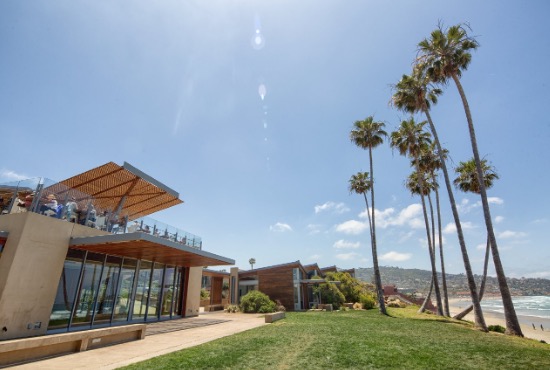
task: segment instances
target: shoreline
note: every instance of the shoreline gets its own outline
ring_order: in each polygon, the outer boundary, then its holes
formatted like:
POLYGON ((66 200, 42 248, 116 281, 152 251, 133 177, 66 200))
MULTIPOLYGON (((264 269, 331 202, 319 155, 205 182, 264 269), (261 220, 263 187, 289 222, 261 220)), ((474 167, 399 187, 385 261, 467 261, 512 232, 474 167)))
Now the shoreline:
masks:
MULTIPOLYGON (((543 340, 548 343, 550 343, 550 319, 539 317, 517 315, 524 337, 539 340, 543 340), (544 329, 543 331, 541 328, 541 324, 544 329)), ((483 310, 483 313, 487 326, 492 325, 499 325, 506 327, 505 317, 503 313, 493 311, 483 310)), ((454 316, 470 305, 470 301, 469 298, 449 298, 449 307, 451 316, 454 316)), ((471 312, 462 319, 464 320, 474 322, 474 316, 473 312, 471 312)))

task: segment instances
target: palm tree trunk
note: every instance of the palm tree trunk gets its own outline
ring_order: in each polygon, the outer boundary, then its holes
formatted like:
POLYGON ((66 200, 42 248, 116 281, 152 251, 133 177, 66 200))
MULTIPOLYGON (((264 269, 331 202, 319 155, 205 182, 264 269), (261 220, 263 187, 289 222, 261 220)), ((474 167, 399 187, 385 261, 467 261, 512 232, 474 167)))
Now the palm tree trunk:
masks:
POLYGON ((434 191, 435 191, 436 205, 438 224, 438 237, 439 247, 442 278, 443 298, 443 307, 445 316, 450 316, 449 304, 448 299, 448 292, 446 280, 446 276, 445 269, 443 248, 442 233, 442 227, 440 207, 439 191, 436 185, 434 191))
MULTIPOLYGON (((431 255, 433 256, 435 271, 435 279, 437 279, 437 272, 435 248, 435 220, 432 200, 430 195, 429 192, 427 197, 430 209, 431 223, 432 236, 431 255)), ((442 302, 441 292, 440 290, 439 299, 437 300, 438 312, 441 311, 441 315, 444 315, 443 307, 442 302)), ((439 281, 437 281, 438 285, 439 288, 439 281)), ((438 298, 436 293, 436 299, 438 298)))
POLYGON ((371 238, 371 245, 372 243, 372 226, 371 215, 370 215, 368 199, 365 192, 363 195, 365 200, 367 213, 369 225, 369 230, 371 238))
POLYGON ((418 160, 418 156, 415 159, 415 168, 418 175, 418 179, 420 190, 420 194, 426 230, 430 260, 431 263, 432 275, 436 297, 438 303, 437 308, 437 315, 443 316, 441 304, 441 299, 437 277, 437 274, 435 261, 435 257, 433 253, 429 222, 426 208, 426 204, 424 194, 423 174, 420 170, 418 160))
POLYGON ((452 189, 450 180, 443 152, 436 130, 426 105, 423 110, 426 116, 435 141, 442 166, 443 174, 450 202, 460 247, 471 297, 474 308, 475 322, 475 326, 484 331, 488 331, 481 308, 477 294, 477 290, 466 246, 456 203, 452 189))
POLYGON ((434 283, 433 276, 432 274, 432 279, 431 279, 429 291, 421 306, 417 312, 419 313, 423 313, 426 309, 426 306, 430 299, 433 289, 434 283))
POLYGON ((497 278, 502 299, 506 323, 506 334, 512 335, 523 336, 515 310, 509 288, 506 279, 503 267, 500 258, 498 248, 494 231, 484 182, 483 171, 481 164, 481 160, 479 155, 475 131, 469 107, 463 88, 457 75, 453 72, 452 76, 461 97, 466 115, 473 153, 477 171, 479 187, 484 214, 485 221, 492 252, 497 278))
POLYGON ((369 145, 370 178, 371 182, 371 207, 372 213, 371 217, 372 223, 372 238, 371 243, 373 262, 373 267, 377 292, 379 306, 379 310, 381 314, 387 315, 385 304, 380 272, 378 263, 377 252, 376 238, 375 227, 375 207, 374 198, 375 200, 374 191, 373 170, 372 149, 369 145))
MULTIPOLYGON (((486 253, 485 252, 484 267, 482 279, 480 284, 479 297, 479 298, 480 303, 482 299, 484 294, 485 287, 488 268, 489 255, 490 251, 490 245, 489 238, 487 238, 486 253)), ((461 312, 452 318, 460 320, 473 310, 473 305, 470 305, 465 309, 461 312)))

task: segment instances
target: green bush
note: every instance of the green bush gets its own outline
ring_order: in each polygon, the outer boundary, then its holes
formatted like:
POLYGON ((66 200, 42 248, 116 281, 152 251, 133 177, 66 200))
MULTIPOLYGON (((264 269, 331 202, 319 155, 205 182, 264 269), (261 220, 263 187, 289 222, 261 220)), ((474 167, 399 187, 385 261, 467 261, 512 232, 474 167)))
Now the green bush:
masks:
POLYGON ((247 313, 270 313, 276 311, 276 306, 275 302, 271 301, 269 297, 265 294, 257 290, 253 290, 248 293, 242 297, 240 305, 240 311, 247 313))
POLYGON ((343 293, 337 288, 335 284, 326 283, 324 284, 319 284, 319 286, 313 289, 315 294, 320 293, 321 297, 321 301, 325 304, 332 304, 334 309, 338 310, 345 301, 345 297, 343 293))
POLYGON ((361 294, 360 297, 360 302, 362 305, 364 309, 373 309, 376 305, 376 300, 374 295, 372 294, 361 294))
POLYGON ((239 307, 236 305, 228 305, 226 309, 227 312, 231 313, 235 313, 239 311, 239 307))
POLYGON ((501 333, 505 333, 505 328, 503 326, 499 325, 490 325, 489 327, 488 325, 488 330, 491 331, 501 333))
POLYGON ((210 292, 207 290, 203 288, 201 288, 200 293, 200 298, 201 300, 210 298, 210 292))

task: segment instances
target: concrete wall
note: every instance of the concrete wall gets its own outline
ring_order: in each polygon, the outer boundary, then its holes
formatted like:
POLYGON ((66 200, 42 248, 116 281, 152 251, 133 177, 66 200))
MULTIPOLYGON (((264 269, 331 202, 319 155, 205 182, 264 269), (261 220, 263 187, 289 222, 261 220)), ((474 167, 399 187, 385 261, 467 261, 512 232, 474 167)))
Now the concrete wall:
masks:
POLYGON ((200 294, 202 275, 202 271, 203 267, 202 266, 198 267, 190 267, 187 285, 187 290, 186 297, 187 301, 186 306, 186 311, 182 313, 184 317, 194 316, 198 316, 199 312, 200 304, 200 294))
POLYGON ((47 328, 52 307, 74 224, 28 212, 9 215, 0 216, 0 229, 9 233, 0 261, 0 339, 20 338, 45 334, 47 328))

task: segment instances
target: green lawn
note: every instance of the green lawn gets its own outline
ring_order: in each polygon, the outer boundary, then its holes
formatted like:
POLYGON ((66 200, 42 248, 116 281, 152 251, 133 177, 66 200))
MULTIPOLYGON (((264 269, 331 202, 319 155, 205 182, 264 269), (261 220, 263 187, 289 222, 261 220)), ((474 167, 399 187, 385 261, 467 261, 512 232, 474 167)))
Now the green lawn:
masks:
POLYGON ((425 369, 550 369, 550 345, 533 340, 511 337, 495 333, 483 333, 473 329, 471 324, 439 318, 432 315, 417 315, 414 308, 388 310, 393 317, 383 317, 377 311, 307 312, 287 313, 287 318, 269 325, 129 366, 129 369, 363 369, 383 368, 425 369))

